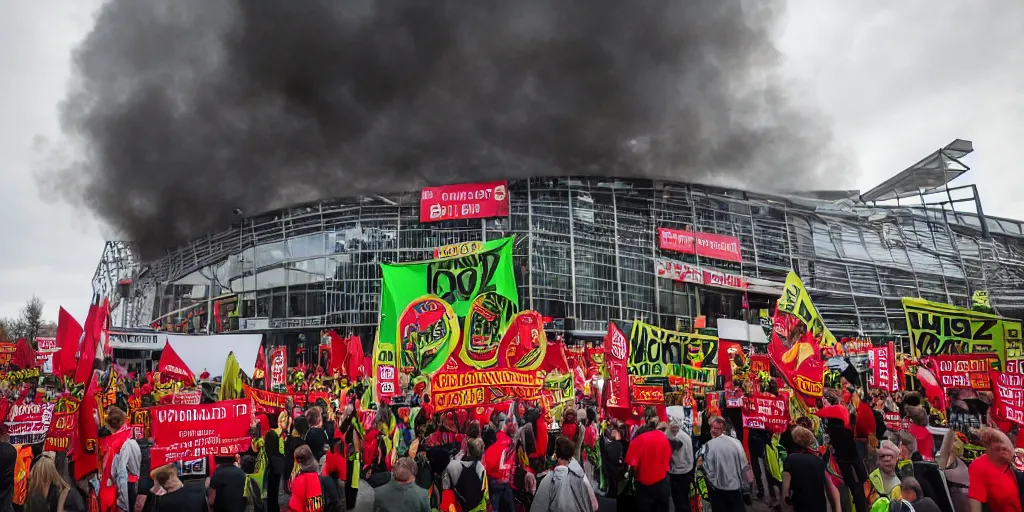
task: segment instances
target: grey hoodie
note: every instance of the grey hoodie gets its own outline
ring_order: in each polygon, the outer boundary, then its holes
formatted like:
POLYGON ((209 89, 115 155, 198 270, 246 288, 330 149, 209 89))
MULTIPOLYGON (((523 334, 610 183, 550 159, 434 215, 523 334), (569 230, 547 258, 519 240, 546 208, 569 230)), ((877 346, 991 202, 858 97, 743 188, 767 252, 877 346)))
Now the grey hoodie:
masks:
POLYGON ((539 484, 530 512, 595 512, 598 508, 597 500, 591 485, 579 463, 574 458, 567 466, 558 466, 550 472, 539 484))

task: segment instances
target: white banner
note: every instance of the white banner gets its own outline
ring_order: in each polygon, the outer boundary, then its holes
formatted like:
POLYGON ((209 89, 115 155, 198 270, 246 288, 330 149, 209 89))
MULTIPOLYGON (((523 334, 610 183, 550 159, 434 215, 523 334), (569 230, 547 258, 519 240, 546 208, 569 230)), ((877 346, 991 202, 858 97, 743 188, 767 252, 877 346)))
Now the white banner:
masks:
POLYGON ((166 335, 161 333, 136 333, 118 332, 110 331, 109 337, 111 348, 120 349, 153 350, 162 350, 166 342, 166 335))

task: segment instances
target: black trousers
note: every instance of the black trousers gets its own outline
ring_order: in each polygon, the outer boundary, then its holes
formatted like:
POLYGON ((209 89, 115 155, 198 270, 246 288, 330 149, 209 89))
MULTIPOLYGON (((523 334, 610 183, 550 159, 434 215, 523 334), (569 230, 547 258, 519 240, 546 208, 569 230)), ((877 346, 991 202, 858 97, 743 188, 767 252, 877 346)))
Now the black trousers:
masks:
POLYGON ((694 477, 694 472, 692 471, 682 474, 669 474, 672 501, 675 512, 690 512, 690 492, 694 477))
POLYGON ((667 477, 652 485, 647 486, 637 482, 634 494, 636 509, 642 512, 668 512, 671 492, 669 478, 667 477))
POLYGON ((276 473, 268 472, 266 478, 266 484, 267 500, 266 508, 267 512, 280 512, 280 495, 281 475, 276 473))
POLYGON ((134 511, 135 507, 135 503, 138 495, 138 486, 137 482, 128 482, 127 484, 128 500, 129 512, 134 511))
POLYGON ((709 488, 709 501, 711 505, 712 512, 745 512, 746 508, 743 499, 742 490, 720 490, 709 488))
POLYGON ((859 460, 849 461, 850 462, 837 460, 837 464, 840 470, 843 481, 849 489, 849 492, 853 499, 854 509, 858 512, 866 512, 869 510, 867 500, 864 494, 864 487, 863 483, 867 480, 867 473, 862 461, 859 460))
POLYGON ((358 481, 354 481, 355 469, 355 461, 347 461, 346 466, 348 478, 346 482, 345 491, 345 497, 347 510, 353 510, 356 506, 358 495, 358 488, 353 488, 353 485, 359 485, 358 481))

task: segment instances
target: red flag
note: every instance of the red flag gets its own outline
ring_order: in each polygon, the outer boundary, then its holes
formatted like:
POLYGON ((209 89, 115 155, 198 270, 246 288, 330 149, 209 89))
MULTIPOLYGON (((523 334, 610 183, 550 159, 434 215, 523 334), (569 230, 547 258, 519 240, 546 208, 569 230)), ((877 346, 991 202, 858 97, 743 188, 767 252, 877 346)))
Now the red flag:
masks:
POLYGON ((18 340, 16 347, 16 350, 12 357, 11 364, 20 369, 27 369, 35 367, 36 354, 29 343, 23 338, 18 340))
POLYGON ((356 381, 366 374, 364 363, 364 354, 361 340, 358 336, 354 335, 347 340, 348 355, 346 361, 346 370, 349 377, 350 381, 356 381))
POLYGON ((946 398, 946 394, 932 370, 920 365, 917 370, 916 376, 922 385, 929 403, 942 411, 947 410, 946 398))
POLYGON ((327 332, 330 342, 330 359, 327 371, 328 375, 334 375, 336 371, 340 375, 345 374, 344 365, 346 356, 348 355, 347 340, 344 339, 333 330, 327 332))
POLYGON ((75 378, 75 382, 86 384, 91 376, 95 357, 97 340, 95 334, 95 327, 99 321, 99 306, 95 304, 91 304, 89 310, 78 354, 78 360, 76 364, 75 378))
POLYGON ((800 318, 777 308, 773 321, 773 328, 768 349, 770 360, 797 393, 805 397, 820 397, 823 393, 823 382, 824 368, 820 355, 820 348, 818 342, 800 318))
POLYGON ((733 384, 733 369, 735 366, 734 361, 737 356, 745 359, 745 355, 741 344, 737 342, 724 340, 720 340, 717 348, 718 368, 719 374, 723 377, 726 387, 731 387, 733 384))
POLYGON ((77 425, 79 434, 73 437, 74 449, 73 454, 75 479, 80 480, 84 478, 90 473, 98 470, 97 446, 98 442, 97 395, 99 391, 97 379, 94 371, 86 377, 87 387, 80 407, 77 425))
POLYGON ((195 378, 194 374, 181 359, 176 353, 168 341, 163 350, 158 365, 158 371, 160 372, 162 380, 175 380, 180 381, 190 386, 195 384, 195 378))
POLYGON ((266 361, 264 348, 261 346, 259 351, 254 370, 252 376, 253 380, 265 379, 266 374, 266 368, 267 364, 266 361))
POLYGON ((629 407, 629 397, 628 384, 629 380, 627 368, 629 353, 629 343, 628 339, 615 322, 609 322, 608 332, 605 337, 605 360, 609 378, 604 385, 608 390, 607 408, 629 407))
POLYGON ((56 335, 56 340, 59 350, 53 360, 54 367, 53 371, 55 375, 64 376, 73 376, 76 370, 78 345, 83 333, 83 328, 62 306, 59 311, 58 324, 56 335))
POLYGON ((100 310, 101 314, 101 321, 95 327, 95 335, 97 340, 97 344, 101 346, 104 356, 108 359, 113 358, 113 349, 110 344, 109 337, 110 315, 110 308, 109 299, 105 297, 102 306, 100 310))

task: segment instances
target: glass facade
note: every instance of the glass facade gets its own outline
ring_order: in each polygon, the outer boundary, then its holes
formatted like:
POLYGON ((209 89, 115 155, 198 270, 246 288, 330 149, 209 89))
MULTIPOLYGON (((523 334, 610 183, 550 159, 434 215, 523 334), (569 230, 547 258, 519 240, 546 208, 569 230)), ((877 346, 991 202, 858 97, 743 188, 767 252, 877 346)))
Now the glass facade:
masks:
POLYGON ((906 332, 900 297, 916 297, 968 307, 974 290, 987 290, 998 314, 1024 318, 1024 236, 1020 222, 923 207, 885 207, 799 196, 779 196, 679 183, 633 179, 570 177, 510 181, 510 216, 420 224, 418 192, 327 200, 245 219, 223 232, 194 241, 152 261, 136 261, 128 243, 111 242, 97 272, 96 287, 108 296, 116 286, 121 297, 112 319, 117 326, 196 331, 216 323, 216 330, 316 331, 328 327, 371 335, 378 318, 381 263, 430 259, 436 246, 516 235, 514 256, 522 306, 568 323, 575 332, 599 336, 610 319, 641 320, 674 329, 689 329, 697 316, 739 318, 750 310, 771 308, 772 292, 759 293, 700 286, 656 277, 657 262, 664 258, 748 278, 750 282, 780 288, 790 268, 799 272, 829 327, 840 336, 893 336, 906 332), (729 262, 660 250, 657 235, 658 227, 724 235, 740 239, 742 262, 729 262), (986 221, 991 236, 983 238, 980 223, 986 221))

